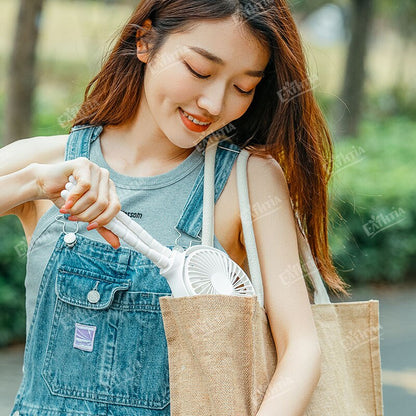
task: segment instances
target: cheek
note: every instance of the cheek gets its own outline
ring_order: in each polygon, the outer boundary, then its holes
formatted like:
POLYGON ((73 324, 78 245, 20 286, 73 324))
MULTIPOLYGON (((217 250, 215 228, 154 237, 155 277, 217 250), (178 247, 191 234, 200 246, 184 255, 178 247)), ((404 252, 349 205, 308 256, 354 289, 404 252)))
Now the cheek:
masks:
POLYGON ((228 104, 229 111, 226 112, 231 115, 230 116, 230 120, 235 120, 243 116, 246 112, 250 106, 253 99, 254 98, 248 99, 235 99, 235 96, 234 99, 229 100, 229 106, 228 104))
POLYGON ((153 91, 163 99, 170 101, 170 102, 179 106, 187 103, 194 98, 196 93, 195 88, 191 82, 187 82, 186 77, 183 70, 179 64, 175 64, 158 73, 153 75, 152 80, 153 91))
MULTIPOLYGON (((171 111, 171 107, 193 105, 196 99, 201 93, 199 84, 190 79, 186 71, 180 63, 176 63, 151 74, 148 80, 146 87, 147 92, 150 92, 151 96, 148 96, 149 104, 156 108, 164 108, 168 111, 171 111)), ((242 117, 251 104, 253 97, 248 98, 237 95, 230 90, 226 94, 223 110, 221 115, 223 120, 229 122, 242 117)))

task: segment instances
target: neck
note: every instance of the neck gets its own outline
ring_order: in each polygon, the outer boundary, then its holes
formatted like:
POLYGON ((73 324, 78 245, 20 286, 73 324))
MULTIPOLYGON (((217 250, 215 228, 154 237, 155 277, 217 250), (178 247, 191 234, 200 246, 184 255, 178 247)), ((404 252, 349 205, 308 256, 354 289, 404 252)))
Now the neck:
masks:
POLYGON ((149 165, 153 165, 157 171, 159 166, 168 165, 172 165, 180 163, 184 160, 194 151, 195 147, 189 148, 181 148, 172 143, 159 127, 148 110, 147 105, 140 106, 135 116, 131 121, 120 126, 105 126, 100 138, 102 149, 104 154, 114 160, 123 160, 128 166, 135 166, 145 163, 149 165))

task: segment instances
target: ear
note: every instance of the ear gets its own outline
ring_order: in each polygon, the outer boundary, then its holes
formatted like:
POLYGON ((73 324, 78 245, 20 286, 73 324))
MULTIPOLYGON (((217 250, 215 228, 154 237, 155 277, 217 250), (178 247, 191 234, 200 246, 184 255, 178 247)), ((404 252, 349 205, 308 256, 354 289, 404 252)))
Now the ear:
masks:
POLYGON ((140 38, 145 35, 148 31, 150 31, 152 27, 152 23, 150 19, 146 19, 142 25, 141 26, 145 29, 138 29, 136 33, 136 52, 137 58, 141 61, 145 63, 147 63, 148 59, 148 43, 141 39, 140 38))

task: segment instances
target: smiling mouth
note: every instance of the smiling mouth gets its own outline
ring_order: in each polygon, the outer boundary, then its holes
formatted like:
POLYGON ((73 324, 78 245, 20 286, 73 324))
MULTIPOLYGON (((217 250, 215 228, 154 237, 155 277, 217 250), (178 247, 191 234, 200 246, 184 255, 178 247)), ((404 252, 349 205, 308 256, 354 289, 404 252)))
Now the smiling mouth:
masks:
POLYGON ((213 123, 209 122, 204 122, 194 117, 189 114, 184 110, 182 108, 180 109, 186 118, 187 118, 195 124, 198 125, 203 126, 207 126, 213 123))
POLYGON ((204 132, 210 127, 212 123, 210 122, 202 121, 197 119, 186 112, 181 108, 179 106, 179 112, 182 122, 187 129, 191 131, 196 133, 200 133, 204 132))

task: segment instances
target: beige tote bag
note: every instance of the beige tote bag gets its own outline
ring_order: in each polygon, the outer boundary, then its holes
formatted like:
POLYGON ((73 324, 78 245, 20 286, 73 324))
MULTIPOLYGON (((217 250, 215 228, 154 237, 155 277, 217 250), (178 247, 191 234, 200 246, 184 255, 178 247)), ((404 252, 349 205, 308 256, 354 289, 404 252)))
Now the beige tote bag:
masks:
MULTIPOLYGON (((168 348, 171 416, 255 416, 260 406, 277 364, 277 354, 264 307, 262 281, 252 223, 247 184, 247 163, 250 153, 243 149, 237 159, 238 191, 243 229, 251 280, 258 296, 250 297, 219 295, 201 295, 177 298, 167 296, 159 298, 168 348)), ((383 416, 379 335, 379 300, 338 303, 331 303, 320 275, 303 234, 297 228, 297 234, 300 256, 314 286, 314 303, 311 307, 319 337, 322 354, 321 378, 313 395, 305 416, 383 416)), ((202 244, 213 246, 214 202, 214 173, 215 157, 218 141, 209 140, 205 152, 202 244)), ((268 391, 268 397, 281 394, 290 386, 280 385, 268 391)))

